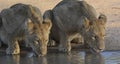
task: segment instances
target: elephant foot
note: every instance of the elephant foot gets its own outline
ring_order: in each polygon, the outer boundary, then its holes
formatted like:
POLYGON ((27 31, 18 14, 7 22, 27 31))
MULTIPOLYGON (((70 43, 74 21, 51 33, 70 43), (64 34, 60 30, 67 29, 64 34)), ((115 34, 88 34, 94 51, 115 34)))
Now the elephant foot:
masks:
POLYGON ((6 54, 10 54, 14 55, 15 54, 19 54, 20 53, 20 49, 13 49, 7 48, 6 50, 6 54))
POLYGON ((61 52, 70 52, 71 50, 71 45, 70 44, 66 45, 68 46, 60 45, 58 50, 61 52))

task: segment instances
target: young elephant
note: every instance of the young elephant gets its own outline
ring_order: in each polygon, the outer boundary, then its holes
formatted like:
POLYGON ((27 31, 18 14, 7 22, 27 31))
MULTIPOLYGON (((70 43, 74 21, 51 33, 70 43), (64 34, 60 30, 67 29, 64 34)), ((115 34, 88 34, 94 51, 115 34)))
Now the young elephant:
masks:
POLYGON ((81 35, 83 37, 84 41, 84 45, 88 47, 92 50, 96 52, 100 52, 100 51, 104 50, 105 46, 104 43, 105 27, 106 21, 107 19, 105 15, 103 14, 102 14, 98 17, 97 17, 95 9, 90 5, 88 4, 84 1, 80 1, 68 0, 70 1, 64 0, 66 1, 62 1, 58 4, 51 10, 46 11, 44 14, 44 16, 49 15, 51 18, 52 24, 53 24, 50 35, 50 39, 54 40, 59 43, 60 43, 59 46, 59 51, 67 52, 71 51, 71 44, 70 42, 79 35, 81 35))
POLYGON ((39 9, 31 5, 24 4, 18 3, 20 4, 16 4, 7 9, 2 10, 0 14, 1 20, 2 20, 2 24, 0 28, 0 38, 4 43, 8 44, 8 48, 6 49, 6 53, 9 54, 19 54, 20 52, 19 43, 18 45, 18 40, 21 40, 26 38, 27 37, 31 36, 31 34, 28 30, 29 27, 27 27, 28 19, 30 19, 34 25, 34 27, 36 27, 34 31, 35 36, 37 36, 37 43, 36 45, 36 40, 35 40, 31 42, 26 42, 31 45, 32 48, 36 55, 40 55, 42 51, 42 55, 46 54, 47 53, 42 50, 41 51, 41 47, 44 47, 43 43, 46 44, 49 36, 50 26, 51 28, 51 22, 49 22, 50 20, 47 22, 43 22, 48 20, 46 18, 43 20, 41 13, 39 9))

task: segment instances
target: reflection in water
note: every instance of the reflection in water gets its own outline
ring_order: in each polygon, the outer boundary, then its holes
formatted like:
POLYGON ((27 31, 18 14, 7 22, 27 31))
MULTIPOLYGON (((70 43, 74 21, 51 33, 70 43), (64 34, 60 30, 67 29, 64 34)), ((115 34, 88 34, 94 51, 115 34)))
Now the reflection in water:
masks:
POLYGON ((66 54, 62 54, 59 53, 55 54, 47 55, 47 60, 49 64, 70 64, 70 62, 71 56, 70 56, 66 54))
POLYGON ((14 55, 12 56, 6 56, 6 62, 8 62, 8 64, 21 64, 19 63, 20 57, 19 55, 14 55))
POLYGON ((85 54, 85 64, 105 64, 105 62, 103 56, 100 54, 95 54, 87 52, 85 54))
POLYGON ((53 54, 47 55, 47 60, 49 64, 83 64, 83 60, 82 56, 78 55, 80 54, 76 52, 73 52, 69 54, 61 53, 53 54))
MULTIPOLYGON (((30 58, 29 58, 28 62, 30 63, 27 63, 28 64, 47 64, 47 62, 46 57, 32 57, 30 58)), ((22 64, 27 64, 26 62, 24 63, 20 63, 22 64)), ((22 61, 21 60, 21 62, 22 62, 22 61)))
POLYGON ((46 57, 30 57, 26 55, 3 55, 5 56, 1 55, 0 56, 0 64, 47 64, 47 60, 46 57))
POLYGON ((120 51, 112 51, 114 52, 109 51, 107 52, 102 53, 102 54, 105 58, 105 60, 106 64, 120 64, 120 51))
POLYGON ((23 56, 25 57, 21 56, 20 59, 20 64, 48 64, 47 61, 46 57, 35 57, 23 56))
MULTIPOLYGON (((116 61, 113 62, 115 63, 111 63, 112 64, 118 64, 120 63, 119 60, 120 56, 117 56, 113 55, 113 52, 112 54, 113 56, 110 55, 109 57, 105 54, 103 54, 103 53, 107 53, 105 52, 102 53, 102 55, 100 54, 94 54, 87 52, 73 51, 72 50, 71 54, 59 53, 60 52, 56 53, 49 53, 44 57, 37 57, 29 56, 33 53, 30 53, 26 54, 28 53, 17 55, 6 55, 0 54, 0 64, 108 64, 113 61, 113 59, 114 57, 114 60, 118 60, 116 61), (106 60, 110 60, 110 62, 108 63, 106 60), (111 58, 108 58, 111 57, 112 57, 112 61, 111 58)), ((111 53, 110 51, 109 53, 111 53)), ((118 54, 117 52, 116 54, 118 54)))
POLYGON ((20 61, 20 56, 18 55, 12 55, 14 56, 10 55, 5 55, 7 56, 0 56, 1 57, 0 60, 0 64, 20 64, 19 61, 20 63, 19 59, 20 61))

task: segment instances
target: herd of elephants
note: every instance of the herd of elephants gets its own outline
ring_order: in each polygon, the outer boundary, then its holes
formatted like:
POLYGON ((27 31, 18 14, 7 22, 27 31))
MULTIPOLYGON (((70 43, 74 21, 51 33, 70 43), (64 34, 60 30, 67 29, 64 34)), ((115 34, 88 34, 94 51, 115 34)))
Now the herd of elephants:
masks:
POLYGON ((58 45, 58 50, 62 52, 70 52, 71 50, 71 41, 77 40, 75 41, 79 42, 80 36, 83 38, 83 42, 84 42, 83 46, 86 48, 89 48, 92 52, 99 53, 104 50, 105 46, 104 41, 105 31, 105 27, 107 19, 107 18, 104 14, 100 13, 99 16, 97 14, 95 9, 85 1, 71 0, 64 0, 60 2, 52 9, 48 10, 46 10, 42 16, 40 9, 34 6, 29 4, 25 4, 19 3, 13 5, 8 8, 4 9, 0 12, 0 45, 1 47, 3 43, 7 45, 8 47, 6 50, 6 54, 19 54, 20 52, 20 46, 19 41, 23 40, 25 41, 25 45, 31 47, 36 55, 39 56, 43 56, 47 54, 47 47, 48 43, 57 43, 58 45), (30 19, 31 21, 31 22, 29 21, 30 19))

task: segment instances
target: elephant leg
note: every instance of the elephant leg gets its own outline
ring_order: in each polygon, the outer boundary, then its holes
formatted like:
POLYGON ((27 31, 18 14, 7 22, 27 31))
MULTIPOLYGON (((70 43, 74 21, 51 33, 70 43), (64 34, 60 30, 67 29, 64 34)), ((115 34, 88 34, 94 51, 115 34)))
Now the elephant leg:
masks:
POLYGON ((13 41, 9 41, 8 44, 8 48, 6 49, 6 53, 9 54, 19 54, 20 52, 20 50, 19 45, 17 40, 13 41))
POLYGON ((66 52, 70 52, 71 50, 71 44, 66 35, 65 34, 61 34, 60 39, 59 51, 66 52))

